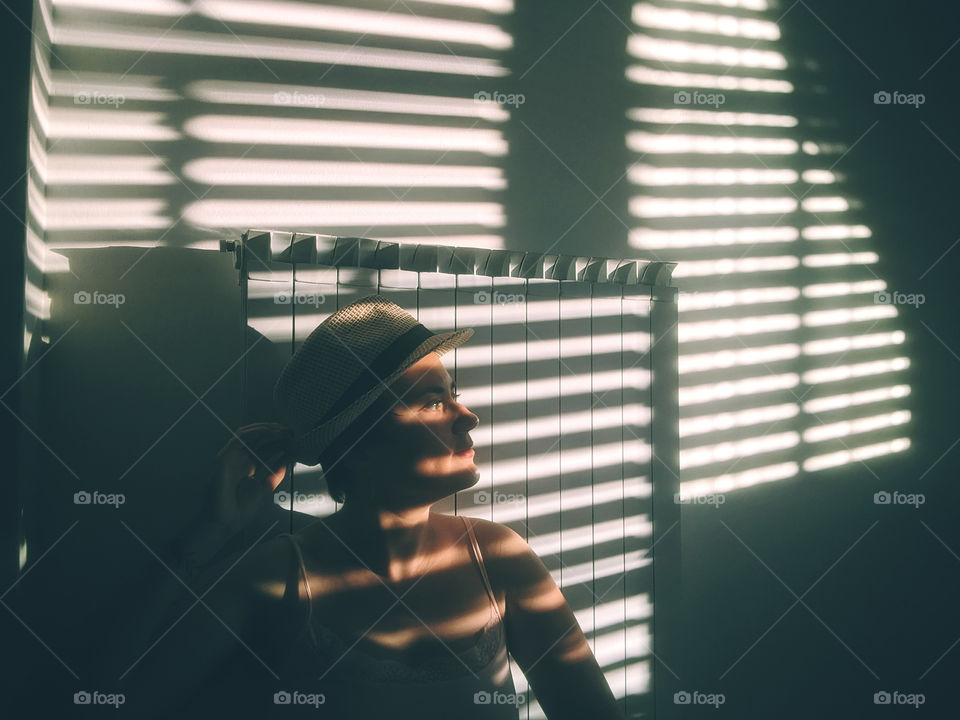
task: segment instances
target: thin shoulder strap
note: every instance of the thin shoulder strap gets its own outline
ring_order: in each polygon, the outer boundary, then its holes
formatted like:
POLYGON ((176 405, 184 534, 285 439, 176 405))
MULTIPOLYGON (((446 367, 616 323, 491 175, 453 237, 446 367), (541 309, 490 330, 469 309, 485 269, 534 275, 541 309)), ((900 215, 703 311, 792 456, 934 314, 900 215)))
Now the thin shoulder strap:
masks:
POLYGON ((296 539, 291 533, 283 533, 282 536, 288 537, 295 551, 299 567, 299 572, 302 579, 308 601, 307 628, 312 642, 316 645, 317 641, 313 628, 312 617, 312 596, 303 558, 302 552, 296 539))
POLYGON ((498 618, 502 621, 503 619, 500 613, 499 606, 494 593, 486 571, 481 551, 471 523, 467 520, 466 516, 459 516, 466 527, 467 532, 470 538, 472 550, 484 583, 487 592, 498 618))

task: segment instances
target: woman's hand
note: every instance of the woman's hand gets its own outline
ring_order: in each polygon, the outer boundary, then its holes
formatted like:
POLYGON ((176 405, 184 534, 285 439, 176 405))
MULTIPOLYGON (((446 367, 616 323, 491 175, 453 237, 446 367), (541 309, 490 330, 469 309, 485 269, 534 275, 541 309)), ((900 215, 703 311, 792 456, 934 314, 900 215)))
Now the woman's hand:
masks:
POLYGON ((245 527, 284 479, 289 458, 287 446, 293 432, 279 423, 256 423, 239 428, 235 434, 219 452, 210 521, 230 532, 236 532, 245 527))
POLYGON ((234 435, 219 452, 210 493, 192 530, 174 544, 174 548, 179 560, 190 574, 195 574, 212 560, 231 537, 246 527, 257 513, 271 501, 270 496, 283 480, 290 459, 287 448, 293 432, 279 423, 256 423, 239 428, 234 435))

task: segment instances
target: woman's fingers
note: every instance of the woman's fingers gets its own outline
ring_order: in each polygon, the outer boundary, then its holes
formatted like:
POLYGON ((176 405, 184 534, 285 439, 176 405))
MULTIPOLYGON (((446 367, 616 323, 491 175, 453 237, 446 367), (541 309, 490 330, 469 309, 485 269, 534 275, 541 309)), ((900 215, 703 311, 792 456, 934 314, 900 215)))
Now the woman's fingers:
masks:
POLYGON ((240 428, 221 451, 221 455, 228 455, 233 454, 243 457, 244 461, 254 460, 258 462, 266 462, 266 457, 275 454, 284 450, 292 437, 292 431, 279 424, 259 424, 240 428))
POLYGON ((264 498, 275 491, 285 477, 287 467, 282 453, 277 453, 265 458, 265 464, 255 466, 254 471, 242 480, 238 493, 242 500, 248 503, 259 503, 264 498))
MULTIPOLYGON (((284 479, 289 459, 287 447, 293 431, 277 423, 257 423, 239 428, 220 453, 220 460, 224 491, 233 496, 240 506, 250 509, 260 504, 264 496, 273 492, 284 479)), ((227 505, 232 502, 227 498, 227 505)))

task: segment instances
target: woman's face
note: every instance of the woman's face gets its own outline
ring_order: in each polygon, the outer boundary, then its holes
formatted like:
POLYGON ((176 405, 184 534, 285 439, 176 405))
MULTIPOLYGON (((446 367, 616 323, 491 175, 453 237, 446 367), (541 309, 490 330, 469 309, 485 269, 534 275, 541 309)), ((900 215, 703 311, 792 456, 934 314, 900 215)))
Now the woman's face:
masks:
POLYGON ((366 454, 364 473, 373 485, 372 489, 381 505, 408 506, 432 503, 475 484, 480 476, 473 459, 472 441, 468 433, 478 425, 478 417, 455 400, 456 389, 439 356, 429 352, 401 376, 390 388, 388 404, 394 404, 378 423, 375 441, 369 445, 366 454))

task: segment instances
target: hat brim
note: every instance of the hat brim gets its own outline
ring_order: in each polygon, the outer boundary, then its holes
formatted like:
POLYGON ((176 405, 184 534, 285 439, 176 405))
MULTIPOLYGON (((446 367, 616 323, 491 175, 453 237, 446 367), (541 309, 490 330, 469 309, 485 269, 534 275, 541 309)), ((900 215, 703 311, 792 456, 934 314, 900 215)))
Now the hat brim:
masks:
POLYGON ((320 457, 335 439, 382 394, 386 391, 389 386, 413 365, 431 352, 442 355, 466 342, 474 333, 473 327, 435 334, 420 344, 387 376, 332 418, 308 432, 294 438, 289 445, 290 454, 297 462, 308 465, 317 465, 320 461, 320 457))

